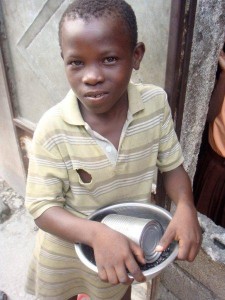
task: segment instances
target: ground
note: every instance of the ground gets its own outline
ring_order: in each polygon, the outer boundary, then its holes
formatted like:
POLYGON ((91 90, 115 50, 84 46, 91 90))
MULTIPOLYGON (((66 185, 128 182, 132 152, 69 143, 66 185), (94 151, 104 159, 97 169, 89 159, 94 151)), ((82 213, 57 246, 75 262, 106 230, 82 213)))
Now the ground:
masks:
MULTIPOLYGON (((37 228, 30 215, 26 211, 24 207, 24 199, 20 196, 11 188, 7 185, 5 181, 0 178, 0 289, 7 293, 9 300, 34 300, 37 298, 25 294, 24 289, 28 265, 31 257, 34 244, 35 235, 37 228)), ((146 300, 147 289, 146 284, 138 284, 133 286, 132 291, 132 300, 146 300)))

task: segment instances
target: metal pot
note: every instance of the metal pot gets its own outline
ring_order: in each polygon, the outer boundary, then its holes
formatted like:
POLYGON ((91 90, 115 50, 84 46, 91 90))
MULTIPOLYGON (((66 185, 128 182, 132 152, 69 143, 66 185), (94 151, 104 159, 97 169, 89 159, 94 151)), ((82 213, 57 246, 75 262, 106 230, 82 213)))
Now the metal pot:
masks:
MULTIPOLYGON (((168 225, 172 218, 170 213, 164 209, 158 206, 151 204, 145 204, 134 202, 127 202, 123 203, 119 203, 104 207, 97 210, 88 217, 88 219, 101 222, 103 218, 110 214, 119 214, 127 216, 131 216, 139 218, 148 219, 154 219, 160 223, 164 231, 165 231, 168 225)), ((156 276, 166 267, 172 262, 174 261, 178 253, 178 243, 174 241, 174 242, 170 244, 169 248, 166 252, 167 255, 162 259, 159 258, 155 263, 148 266, 148 264, 146 265, 148 268, 143 270, 143 273, 146 278, 146 280, 150 280, 156 276)), ((93 249, 86 245, 82 244, 75 244, 75 249, 78 256, 81 261, 89 268, 95 272, 98 272, 97 268, 95 264, 93 253, 93 249)), ((132 275, 128 274, 130 278, 133 278, 132 275)))

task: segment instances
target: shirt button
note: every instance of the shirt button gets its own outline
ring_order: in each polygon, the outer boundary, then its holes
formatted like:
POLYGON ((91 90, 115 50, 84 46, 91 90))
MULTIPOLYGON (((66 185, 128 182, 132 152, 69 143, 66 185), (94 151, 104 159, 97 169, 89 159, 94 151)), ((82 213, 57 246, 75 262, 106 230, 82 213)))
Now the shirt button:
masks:
POLYGON ((107 147, 106 145, 106 151, 109 153, 111 153, 112 149, 112 147, 108 145, 107 147))

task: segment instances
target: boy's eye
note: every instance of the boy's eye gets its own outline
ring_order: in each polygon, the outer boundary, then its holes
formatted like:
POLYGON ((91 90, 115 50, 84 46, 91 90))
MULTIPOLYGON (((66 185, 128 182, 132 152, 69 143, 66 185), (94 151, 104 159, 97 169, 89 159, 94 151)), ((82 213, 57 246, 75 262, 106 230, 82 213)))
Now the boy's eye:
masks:
POLYGON ((84 65, 83 64, 83 62, 79 60, 75 60, 75 61, 70 62, 71 65, 77 67, 84 65))
POLYGON ((115 57, 107 57, 104 59, 104 63, 110 64, 115 63, 118 59, 115 57))

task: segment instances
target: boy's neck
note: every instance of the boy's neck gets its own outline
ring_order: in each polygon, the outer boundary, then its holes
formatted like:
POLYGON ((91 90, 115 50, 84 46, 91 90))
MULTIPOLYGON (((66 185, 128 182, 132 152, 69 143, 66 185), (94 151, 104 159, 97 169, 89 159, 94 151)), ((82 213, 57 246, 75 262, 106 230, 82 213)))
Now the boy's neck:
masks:
POLYGON ((79 101, 79 105, 82 116, 85 122, 88 123, 91 128, 98 133, 107 139, 118 149, 119 142, 122 130, 125 122, 126 122, 129 103, 128 105, 128 98, 127 101, 123 101, 120 105, 116 105, 109 111, 105 113, 93 114, 95 113, 89 112, 79 101))

